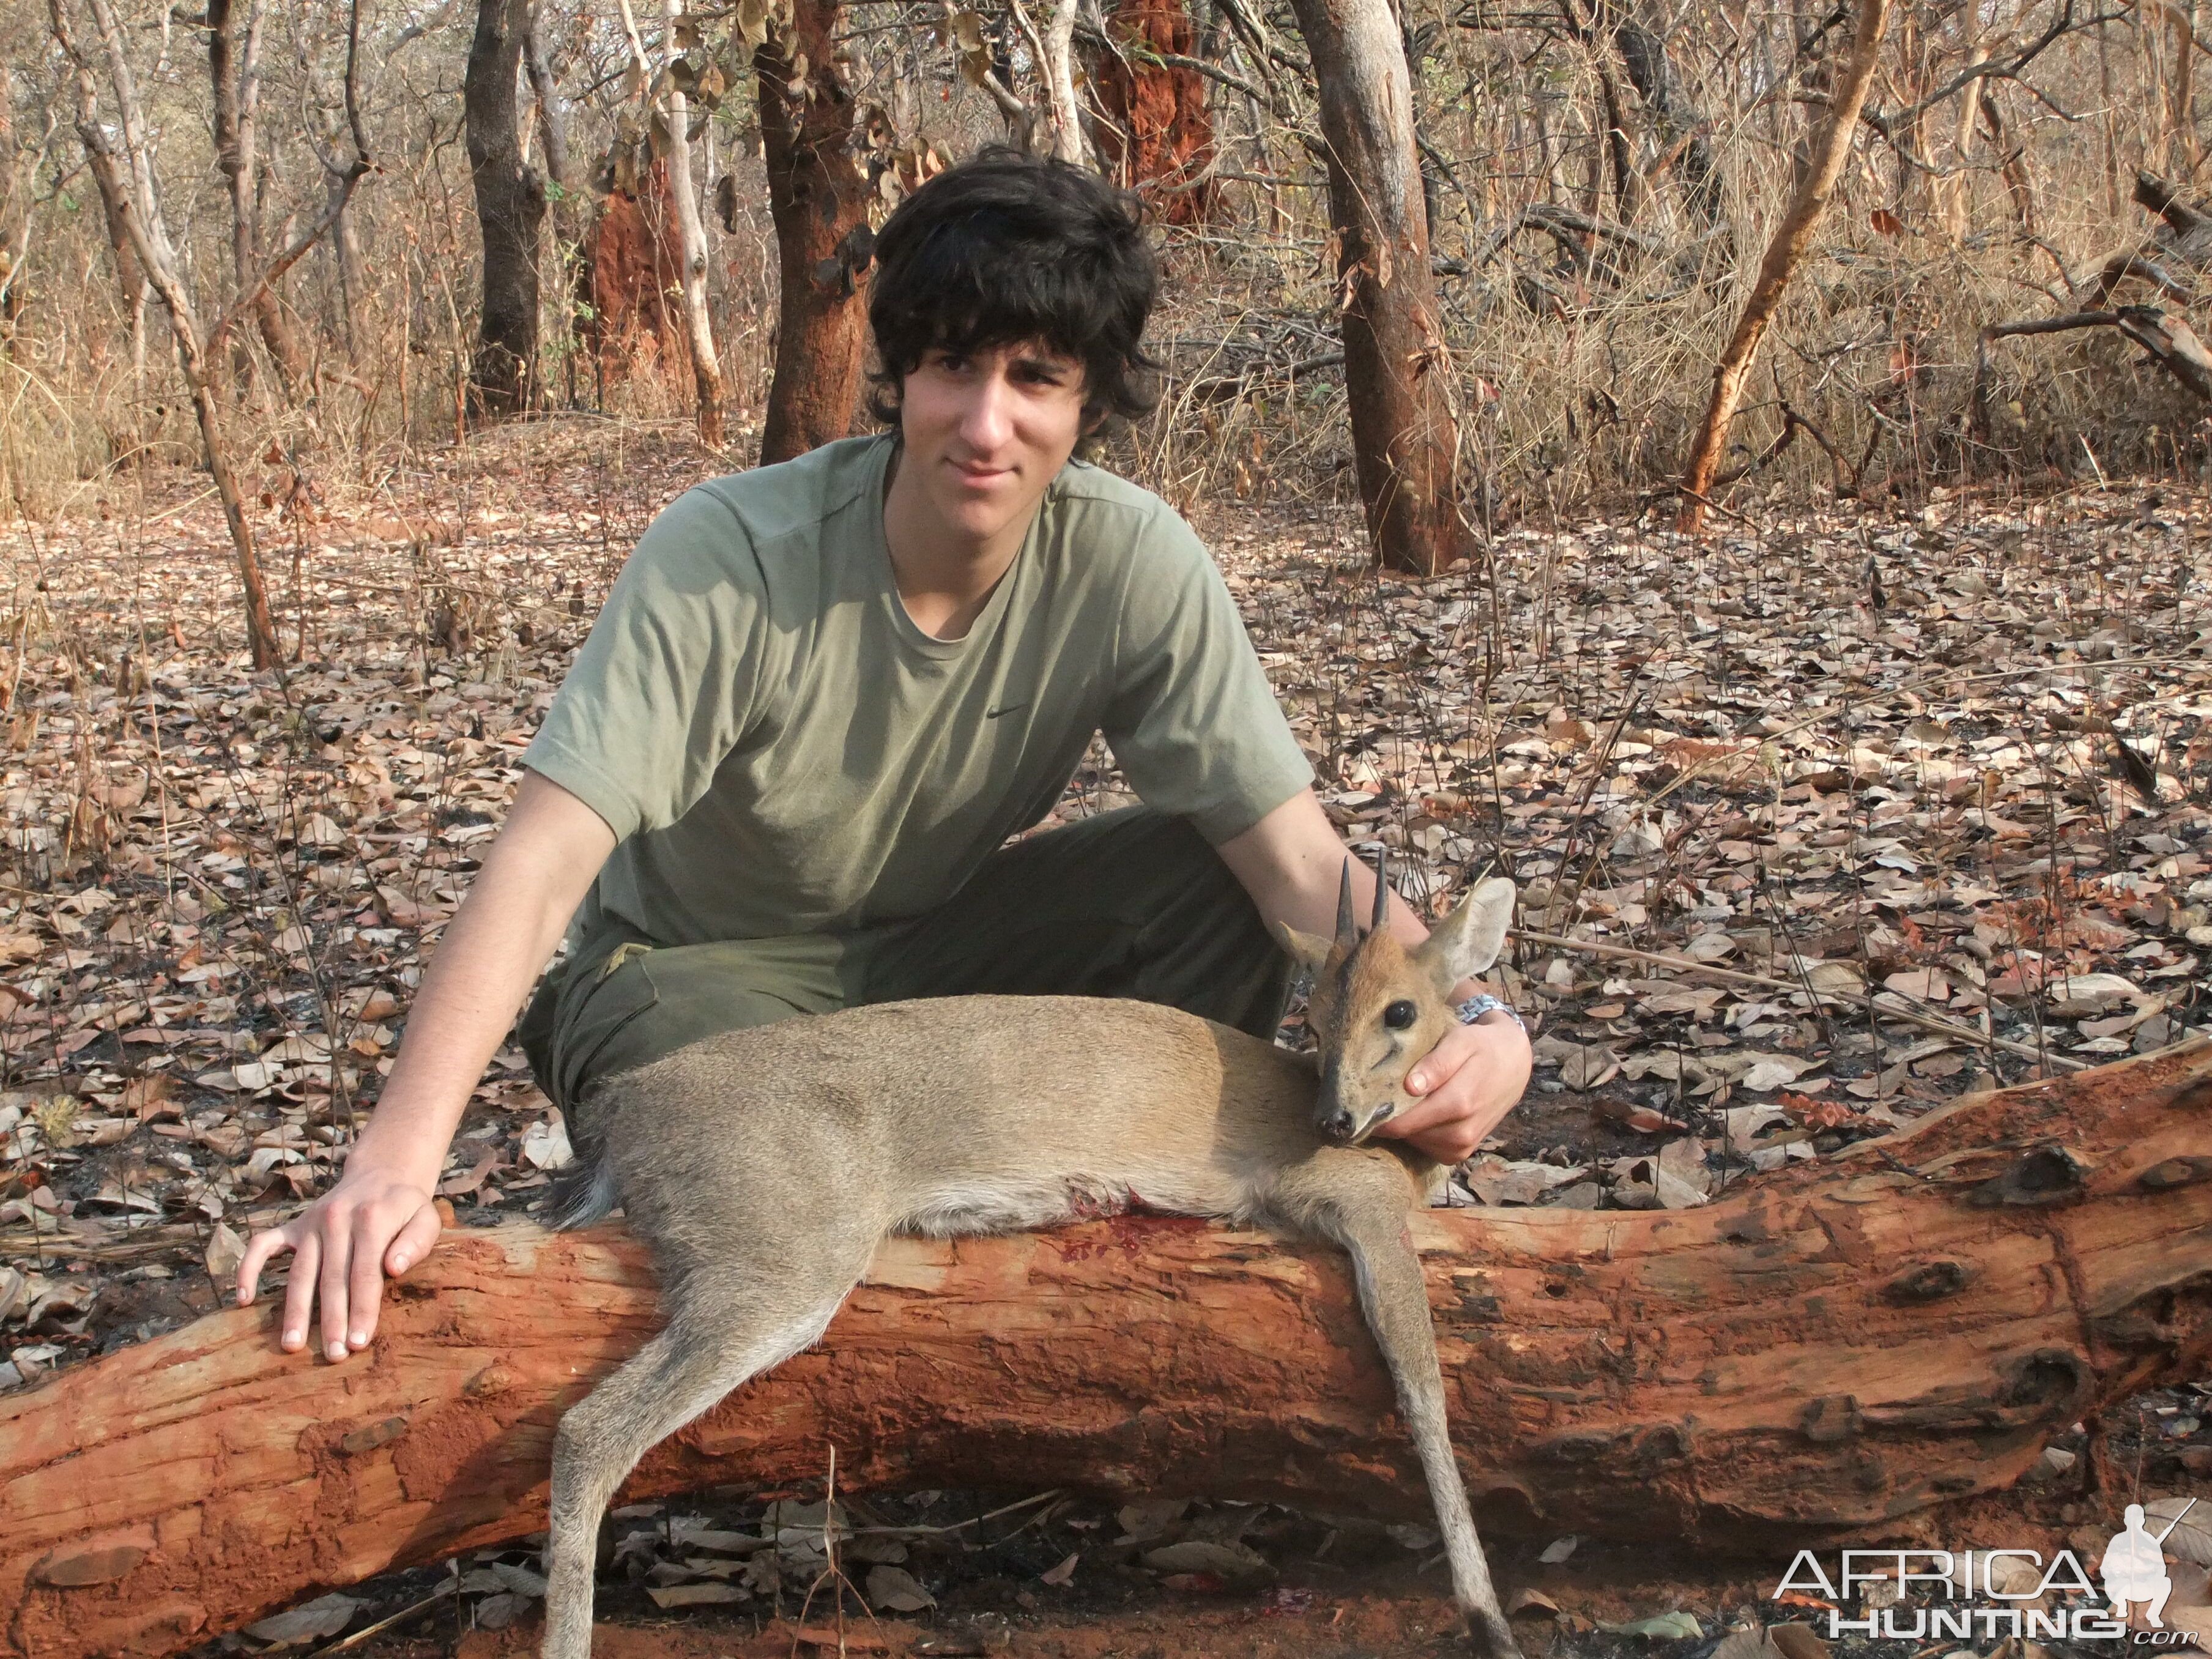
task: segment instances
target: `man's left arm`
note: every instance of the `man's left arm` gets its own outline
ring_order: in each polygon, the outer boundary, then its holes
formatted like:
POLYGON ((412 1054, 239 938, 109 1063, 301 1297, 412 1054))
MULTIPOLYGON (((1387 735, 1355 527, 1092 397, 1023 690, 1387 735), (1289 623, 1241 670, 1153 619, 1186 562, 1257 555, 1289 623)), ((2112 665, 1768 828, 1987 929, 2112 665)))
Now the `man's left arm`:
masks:
MULTIPOLYGON (((1523 1095, 1533 1067, 1529 1042, 1516 1021, 1495 1009, 1472 1024, 1451 1028, 1408 1077, 1407 1086, 1420 1101, 1377 1129, 1376 1134, 1405 1139, 1437 1161, 1455 1164, 1469 1157, 1523 1095)), ((1370 866, 1352 854, 1310 789, 1304 789, 1217 849, 1274 933, 1281 923, 1323 938, 1333 936, 1341 877, 1346 858, 1351 858, 1355 915, 1370 915, 1376 877, 1370 866)), ((1389 898, 1389 926, 1402 944, 1417 945, 1430 931, 1395 892, 1389 898)), ((1470 980, 1452 991, 1455 1004, 1475 994, 1479 988, 1470 980)))

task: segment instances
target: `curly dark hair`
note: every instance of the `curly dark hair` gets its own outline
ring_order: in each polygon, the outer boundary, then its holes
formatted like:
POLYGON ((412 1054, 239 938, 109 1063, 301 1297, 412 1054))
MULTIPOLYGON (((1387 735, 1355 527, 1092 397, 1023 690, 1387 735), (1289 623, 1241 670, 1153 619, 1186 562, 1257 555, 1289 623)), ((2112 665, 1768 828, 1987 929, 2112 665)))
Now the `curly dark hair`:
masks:
POLYGON ((1157 405, 1158 363, 1142 349, 1141 336, 1158 289, 1158 274, 1135 198, 1079 167, 994 144, 924 183, 889 216, 877 239, 868 312, 878 362, 870 369, 872 412, 888 425, 897 423, 902 381, 933 349, 962 352, 1034 341, 1084 363, 1085 427, 1109 412, 1134 420, 1157 405))

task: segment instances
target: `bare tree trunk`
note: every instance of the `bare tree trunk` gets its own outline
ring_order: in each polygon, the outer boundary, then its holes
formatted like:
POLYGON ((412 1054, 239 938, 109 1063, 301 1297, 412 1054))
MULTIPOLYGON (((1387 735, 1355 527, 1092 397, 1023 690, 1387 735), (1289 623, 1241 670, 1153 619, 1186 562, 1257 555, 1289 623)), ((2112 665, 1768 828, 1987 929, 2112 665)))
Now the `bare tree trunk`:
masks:
POLYGON ((1685 197, 1698 221, 1709 230, 1723 223, 1721 180, 1702 112, 1697 109, 1662 39, 1637 18, 1621 0, 1621 9, 1612 10, 1608 19, 1615 47, 1661 140, 1674 152, 1674 168, 1681 181, 1685 197))
POLYGON ((478 0, 476 27, 465 73, 464 90, 466 136, 483 246, 483 301, 478 343, 469 369, 466 400, 470 418, 501 416, 524 411, 537 402, 539 233, 546 206, 543 177, 523 160, 519 126, 518 71, 527 28, 528 0, 478 0))
POLYGON ((11 99, 0 95, 0 354, 14 355, 17 323, 27 301, 26 264, 30 232, 29 200, 33 158, 18 150, 14 130, 11 99))
POLYGON ((2040 234, 2033 179, 2026 162, 2024 143, 2011 143, 1998 102, 1996 88, 1991 88, 1984 96, 1978 111, 1984 131, 1999 158, 2000 171, 2023 234, 2031 238, 2040 234))
MULTIPOLYGON (((209 0, 206 9, 216 162, 228 184, 232 208, 234 270, 240 292, 256 281, 263 264, 260 219, 258 118, 260 77, 259 56, 265 0, 249 0, 242 43, 235 36, 233 0, 209 0)), ((302 397, 310 378, 306 356, 282 308, 274 285, 264 283, 251 308, 256 326, 276 366, 287 398, 302 397)))
MULTIPOLYGON (((1485 1527, 1543 1540, 1567 1532, 1761 1551, 1863 1539, 1960 1536, 1930 1506, 2006 1491, 2072 1423, 2146 1389, 2198 1380, 2212 1348, 2212 1159, 2203 1156, 2212 1050, 2202 1044, 1939 1108, 1911 1128, 1830 1158, 1739 1180, 1706 1206, 1674 1212, 1458 1209, 1410 1217, 1437 1336, 1455 1446, 1485 1527)), ((308 1593, 541 1529, 554 1422, 656 1327, 650 1264, 619 1228, 559 1236, 516 1224, 450 1230, 384 1310, 374 1348, 337 1368, 277 1348, 281 1297, 219 1312, 0 1401, 0 1656, 70 1659, 186 1649, 308 1593)), ((623 1486, 626 1503, 726 1483, 788 1489, 819 1480, 829 1446, 847 1491, 946 1485, 1195 1493, 1425 1518, 1429 1504, 1339 1250, 1266 1232, 1133 1216, 1000 1238, 889 1240, 818 1344, 744 1387, 647 1456, 623 1486)))
MULTIPOLYGON (((668 138, 667 163, 670 194, 676 209, 683 259, 681 285, 697 404, 697 430, 702 444, 719 452, 725 444, 723 380, 713 333, 707 294, 708 257, 707 236, 691 172, 688 100, 672 82, 665 96, 668 138)), ((664 0, 664 15, 672 23, 684 14, 684 0, 664 0)), ((821 47, 825 59, 834 46, 826 40, 821 47)))
POLYGON ((1332 220, 1338 243, 1346 379, 1355 463, 1370 540, 1379 562, 1397 568, 1432 574, 1473 550, 1456 499, 1457 424, 1450 404, 1451 369, 1431 282, 1428 228, 1412 118, 1408 67, 1389 0, 1293 0, 1295 14, 1312 58, 1327 146, 1332 220))
MULTIPOLYGON (((349 204, 354 182, 350 164, 325 139, 321 126, 331 107, 315 67, 315 43, 304 29, 295 33, 298 67, 307 95, 301 131, 323 171, 327 240, 337 278, 337 302, 331 331, 340 341, 349 361, 356 361, 359 336, 357 312, 370 302, 372 291, 365 275, 362 254, 349 204)), ((386 43, 383 64, 388 65, 392 53, 440 22, 457 0, 439 0, 439 3, 386 43)), ((356 84, 349 90, 357 106, 362 90, 356 84)))
POLYGON ((771 211, 777 238, 781 289, 775 374, 764 422, 760 462, 787 459, 848 434, 860 386, 866 337, 866 294, 873 254, 866 181, 853 161, 849 142, 854 111, 851 92, 832 54, 842 0, 796 0, 788 29, 772 32, 754 53, 771 211))
POLYGON ((569 154, 567 115, 544 39, 544 6, 541 0, 534 0, 529 8, 525 60, 536 100, 538 118, 544 150, 546 175, 565 192, 574 192, 578 187, 569 154))
MULTIPOLYGON (((1935 186, 1946 230, 1955 244, 1966 236, 1971 225, 1972 198, 1970 157, 1984 90, 1984 82, 1977 78, 1963 89, 1951 144, 1953 172, 1949 177, 1937 181, 1935 186)), ((1964 63, 1970 68, 1987 59, 1986 47, 1977 40, 1968 46, 1964 63)), ((1963 27, 1975 28, 1972 7, 1963 27)))
POLYGON ((2170 88, 2171 105, 2169 120, 2173 140, 2169 161, 2185 175, 2194 174, 2201 156, 2201 143, 2194 114, 2193 65, 2197 50, 2197 0, 2180 0, 2174 15, 2175 61, 2170 88))
POLYGON ((356 313, 358 307, 366 303, 370 291, 363 271, 362 250, 354 228, 354 221, 343 198, 350 188, 342 173, 330 169, 325 161, 325 185, 331 222, 329 236, 337 272, 340 304, 340 336, 349 359, 356 352, 356 313))
POLYGON ((1089 149, 1083 137, 1079 106, 1073 79, 1074 55, 1072 43, 1079 0, 1057 0, 1040 43, 1040 74, 1046 93, 1052 155, 1055 159, 1080 166, 1089 166, 1089 149))
POLYGON ((118 158, 99 112, 97 90, 88 58, 81 52, 64 10, 64 0, 48 0, 53 36, 75 70, 79 94, 78 135, 89 157, 99 157, 91 168, 102 191, 115 191, 105 204, 112 222, 119 222, 144 273, 167 313, 181 368, 191 392, 210 470, 237 554, 246 605, 246 629, 254 667, 282 671, 283 659, 266 595, 256 544, 224 444, 208 360, 208 347, 195 307, 177 272, 175 257, 161 216, 141 107, 118 25, 108 0, 88 0, 104 51, 125 154, 118 158))
POLYGON ((1601 58, 1596 66, 1606 128, 1605 142, 1613 174, 1620 222, 1632 227, 1642 214, 1646 193, 1643 178, 1633 160, 1628 118, 1616 76, 1601 58))
POLYGON ((574 348, 585 335, 585 319, 580 310, 588 285, 582 267, 584 186, 576 173, 569 146, 568 119, 544 39, 547 9, 544 0, 532 0, 524 58, 535 99, 537 124, 542 137, 555 245, 555 268, 568 338, 561 355, 565 368, 564 402, 572 408, 579 405, 581 393, 576 379, 580 352, 574 348))
MULTIPOLYGON (((131 239, 123 210, 130 186, 113 155, 104 149, 96 152, 87 149, 86 161, 101 201, 105 227, 118 285, 118 296, 130 334, 135 392, 143 397, 144 369, 144 312, 147 291, 146 277, 131 239)), ((81 116, 84 113, 81 97, 81 116)))
POLYGON ((1849 58, 1839 67, 1831 88, 1829 109, 1812 142, 1792 199, 1770 243, 1745 308, 1715 370, 1713 393, 1686 466, 1678 527, 1692 533, 1700 528, 1707 498, 1726 446, 1729 427, 1758 345, 1818 229, 1849 150, 1857 119, 1880 54, 1888 18, 1888 0, 1857 0, 1854 37, 1849 58))

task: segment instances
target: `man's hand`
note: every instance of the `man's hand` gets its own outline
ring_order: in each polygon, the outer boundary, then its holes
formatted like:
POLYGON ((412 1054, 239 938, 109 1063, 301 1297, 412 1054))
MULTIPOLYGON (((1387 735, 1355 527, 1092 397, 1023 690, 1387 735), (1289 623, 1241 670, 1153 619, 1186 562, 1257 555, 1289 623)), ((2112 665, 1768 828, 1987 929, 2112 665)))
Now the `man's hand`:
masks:
POLYGON ((306 1346, 310 1316, 319 1298, 323 1351, 334 1361, 367 1346, 374 1334, 385 1275, 398 1277, 427 1255, 441 1230, 434 1193, 448 1146, 474 1087, 616 840, 611 827, 585 802, 534 771, 526 771, 513 807, 460 907, 445 929, 408 1017, 404 1042, 374 1109, 336 1186, 299 1216, 250 1240, 238 1272, 237 1301, 251 1304, 263 1267, 281 1249, 295 1252, 281 1330, 282 1347, 295 1352, 306 1346))
POLYGON ((253 1302, 263 1267, 279 1250, 293 1249, 295 1259, 286 1297, 280 1346, 295 1352, 305 1346, 311 1313, 319 1296, 324 1351, 332 1362, 366 1346, 375 1332, 385 1273, 397 1278, 427 1255, 441 1232, 441 1218, 431 1191, 409 1177, 380 1169, 357 1154, 337 1184, 289 1224, 253 1237, 238 1268, 236 1298, 241 1307, 253 1302))
POLYGON ((1423 1153, 1445 1164, 1456 1164, 1473 1156, 1490 1133, 1521 1098, 1528 1085, 1534 1063, 1529 1042, 1518 1024, 1504 1014, 1492 1010, 1474 1024, 1452 1027, 1407 1076, 1407 1091, 1419 1097, 1417 1103, 1389 1119, 1374 1131, 1377 1136, 1407 1139, 1423 1153))

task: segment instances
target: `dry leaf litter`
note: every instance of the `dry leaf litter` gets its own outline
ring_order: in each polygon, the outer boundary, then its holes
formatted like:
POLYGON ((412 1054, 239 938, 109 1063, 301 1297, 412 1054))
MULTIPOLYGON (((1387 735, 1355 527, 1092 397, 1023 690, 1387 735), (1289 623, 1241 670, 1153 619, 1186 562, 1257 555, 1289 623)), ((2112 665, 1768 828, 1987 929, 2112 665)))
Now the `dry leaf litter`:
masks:
MULTIPOLYGON (((1734 525, 1702 544, 1637 523, 1513 532, 1482 563, 1425 583, 1375 577, 1352 512, 1195 508, 1317 774, 1326 810, 1358 846, 1387 849, 1401 890, 1432 908, 1495 866, 1522 884, 1522 939, 1497 980, 1529 1018, 1539 1066, 1528 1100, 1453 1181, 1452 1202, 1674 1208, 1704 1203, 1730 1181, 1894 1127, 1966 1090, 2154 1049, 2212 1030, 2212 726, 2208 500, 2168 489, 2096 490, 2025 502, 1942 495, 1911 515, 1836 506, 1734 525)), ((512 793, 518 759, 622 560, 655 509, 699 474, 691 460, 562 428, 434 456, 328 506, 310 489, 271 489, 264 528, 282 633, 300 658, 282 678, 247 671, 222 521, 204 501, 107 499, 84 520, 13 532, 0 970, 0 1390, 158 1332, 216 1304, 247 1237, 327 1188, 392 1060, 415 986, 512 793)), ((568 1150, 564 1127, 510 1046, 474 1093, 439 1189, 465 1224, 537 1212, 568 1150)), ((662 1516, 626 1553, 659 1606, 769 1594, 794 1573, 781 1531, 738 1535, 662 1516)), ((1169 1584, 1263 1586, 1268 1555, 1214 1526, 1124 1553, 1169 1584)), ((2207 1474, 2194 1391, 2136 1401, 2154 1474, 2207 1474)), ((514 1552, 453 1569, 453 1593, 484 1624, 514 1616, 543 1586, 514 1552)), ((878 1607, 924 1613, 933 1594, 907 1561, 858 1549, 846 1575, 878 1607)), ((257 1626, 254 1644, 301 1645, 359 1623, 362 1602, 340 1595, 257 1626)), ((1129 799, 1099 748, 1055 814, 1080 817, 1129 799)), ((1033 1575, 1052 1590, 1084 1577, 1079 1533, 1033 1575)), ((2063 1483, 2075 1454, 2055 1448, 2045 1478, 2063 1483)))

